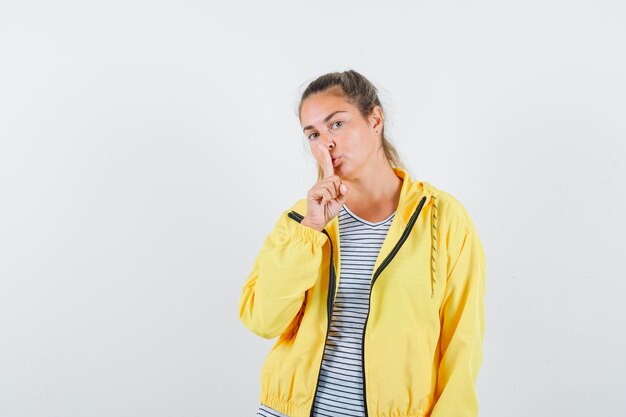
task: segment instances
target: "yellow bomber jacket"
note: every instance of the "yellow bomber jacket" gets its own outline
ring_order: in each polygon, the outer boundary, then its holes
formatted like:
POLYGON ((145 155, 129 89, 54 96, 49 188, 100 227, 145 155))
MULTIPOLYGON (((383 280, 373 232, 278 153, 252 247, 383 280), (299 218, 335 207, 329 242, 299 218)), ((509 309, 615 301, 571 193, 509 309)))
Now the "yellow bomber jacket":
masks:
MULTIPOLYGON (((365 412, 367 417, 474 417, 478 415, 477 376, 483 360, 485 276, 485 255, 479 236, 467 211, 452 195, 425 182, 413 180, 405 169, 394 167, 395 174, 403 180, 397 210, 375 263, 371 280, 370 305, 363 334, 362 355, 365 412)), ((299 223, 306 216, 307 200, 301 198, 290 209, 283 212, 265 241, 243 286, 239 304, 239 317, 245 326, 259 336, 270 339, 278 337, 263 364, 260 380, 260 402, 291 417, 310 417, 336 293, 341 265, 337 216, 320 232, 299 223)))

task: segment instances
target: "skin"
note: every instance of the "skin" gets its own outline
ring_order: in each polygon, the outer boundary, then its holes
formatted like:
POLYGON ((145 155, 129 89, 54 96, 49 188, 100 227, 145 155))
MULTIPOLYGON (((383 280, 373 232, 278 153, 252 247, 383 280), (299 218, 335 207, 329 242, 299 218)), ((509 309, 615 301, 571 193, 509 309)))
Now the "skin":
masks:
POLYGON ((329 175, 329 158, 341 156, 340 165, 330 168, 349 189, 345 204, 356 215, 370 222, 379 222, 389 217, 397 208, 402 181, 394 172, 384 153, 381 132, 383 125, 382 109, 376 105, 368 118, 363 118, 357 107, 345 100, 340 88, 336 87, 313 95, 304 100, 301 107, 300 122, 312 153, 324 171, 325 177, 329 175), (345 111, 334 114, 326 123, 324 118, 337 111, 345 111), (319 148, 320 143, 324 149, 319 148))

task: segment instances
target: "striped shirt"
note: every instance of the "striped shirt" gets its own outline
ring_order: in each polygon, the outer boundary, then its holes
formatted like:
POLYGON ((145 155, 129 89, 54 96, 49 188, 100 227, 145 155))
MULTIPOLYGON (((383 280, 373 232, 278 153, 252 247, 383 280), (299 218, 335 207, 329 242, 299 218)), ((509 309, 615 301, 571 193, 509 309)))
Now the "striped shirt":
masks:
MULTIPOLYGON (((315 399, 313 406, 313 417, 357 417, 364 416, 362 363, 361 359, 363 334, 366 317, 369 309, 369 296, 373 267, 395 214, 391 214, 387 219, 380 222, 369 222, 357 216, 344 203, 339 213, 339 225, 341 269, 338 288, 334 303, 330 328, 324 351, 315 399)), ((261 403, 256 416, 271 417, 289 417, 261 403)))

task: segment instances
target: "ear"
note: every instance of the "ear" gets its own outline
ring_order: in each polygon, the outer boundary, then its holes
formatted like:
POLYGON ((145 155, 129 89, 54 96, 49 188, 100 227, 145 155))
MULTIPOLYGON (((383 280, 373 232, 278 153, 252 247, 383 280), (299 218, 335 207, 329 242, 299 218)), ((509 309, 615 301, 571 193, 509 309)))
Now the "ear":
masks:
POLYGON ((375 130, 379 132, 382 130, 383 124, 383 117, 382 110, 380 106, 376 105, 372 110, 372 111, 369 117, 370 126, 375 130))

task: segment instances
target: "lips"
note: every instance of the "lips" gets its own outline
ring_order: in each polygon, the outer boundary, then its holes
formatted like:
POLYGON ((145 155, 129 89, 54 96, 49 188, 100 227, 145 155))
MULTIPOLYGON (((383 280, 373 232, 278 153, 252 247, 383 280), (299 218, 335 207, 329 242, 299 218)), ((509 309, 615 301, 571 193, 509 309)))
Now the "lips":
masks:
POLYGON ((330 158, 332 159, 332 163, 335 168, 341 161, 341 157, 339 156, 335 158, 330 158))

